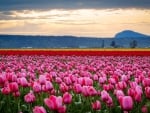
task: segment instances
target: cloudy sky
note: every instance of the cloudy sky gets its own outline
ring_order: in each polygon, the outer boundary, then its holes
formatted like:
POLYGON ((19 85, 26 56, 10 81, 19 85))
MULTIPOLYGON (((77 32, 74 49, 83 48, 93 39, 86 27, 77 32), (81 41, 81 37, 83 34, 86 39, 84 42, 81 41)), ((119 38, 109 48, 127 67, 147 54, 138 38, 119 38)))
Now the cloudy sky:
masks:
POLYGON ((135 31, 150 35, 150 0, 0 0, 0 34, 12 34, 35 35, 69 35, 80 36, 101 37, 113 37, 116 33, 126 29, 135 31))

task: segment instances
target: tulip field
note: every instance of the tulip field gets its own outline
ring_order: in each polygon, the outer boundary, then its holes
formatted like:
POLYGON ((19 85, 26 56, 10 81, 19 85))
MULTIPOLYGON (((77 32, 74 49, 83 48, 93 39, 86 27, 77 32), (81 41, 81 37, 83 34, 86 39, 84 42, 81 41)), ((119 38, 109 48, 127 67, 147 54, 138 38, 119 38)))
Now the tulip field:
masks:
POLYGON ((59 55, 33 54, 25 54, 25 51, 24 54, 1 54, 0 57, 0 113, 150 113, 150 56, 148 55, 104 55, 70 55, 59 55))

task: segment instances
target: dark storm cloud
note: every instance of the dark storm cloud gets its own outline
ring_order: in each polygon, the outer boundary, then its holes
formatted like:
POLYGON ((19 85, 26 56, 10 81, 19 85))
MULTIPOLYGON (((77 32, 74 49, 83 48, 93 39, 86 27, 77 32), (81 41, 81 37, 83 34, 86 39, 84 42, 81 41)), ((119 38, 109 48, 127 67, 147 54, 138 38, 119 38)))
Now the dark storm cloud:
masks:
POLYGON ((150 0, 0 0, 0 10, 2 11, 19 10, 37 9, 39 10, 52 9, 81 9, 85 8, 90 9, 90 8, 94 9, 107 8, 138 8, 149 9, 150 7, 150 0))

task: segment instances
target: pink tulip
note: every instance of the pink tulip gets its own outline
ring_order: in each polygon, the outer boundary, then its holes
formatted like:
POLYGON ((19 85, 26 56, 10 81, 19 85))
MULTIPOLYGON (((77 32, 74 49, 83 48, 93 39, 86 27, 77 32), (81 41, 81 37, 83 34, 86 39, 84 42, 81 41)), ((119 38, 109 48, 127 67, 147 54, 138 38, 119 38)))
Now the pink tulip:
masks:
POLYGON ((60 84, 60 88, 59 86, 61 92, 63 93, 68 92, 69 88, 64 82, 60 84))
POLYGON ((33 103, 36 99, 33 93, 34 92, 31 92, 27 94, 24 96, 24 101, 28 103, 33 103))
POLYGON ((32 87, 34 92, 36 93, 40 93, 42 89, 41 85, 37 82, 34 82, 32 87))
POLYGON ((88 90, 89 96, 96 96, 97 95, 97 91, 96 90, 93 86, 89 86, 88 90))
POLYGON ((94 81, 98 81, 98 75, 95 74, 93 77, 93 79, 94 81))
POLYGON ((19 91, 18 92, 14 92, 13 95, 15 97, 19 97, 21 95, 19 91))
POLYGON ((17 76, 13 73, 8 73, 7 72, 6 77, 9 82, 16 82, 17 80, 17 76))
POLYGON ((66 109, 67 109, 65 105, 60 107, 59 107, 57 111, 59 112, 57 113, 66 113, 66 109))
POLYGON ((64 80, 64 81, 66 84, 67 85, 71 85, 72 83, 71 79, 69 77, 65 77, 64 80))
POLYGON ((35 106, 33 109, 33 113, 46 113, 46 111, 44 107, 42 106, 35 106))
POLYGON ((60 84, 61 82, 62 84, 62 79, 60 77, 56 77, 56 81, 55 79, 56 83, 60 84))
POLYGON ((135 101, 140 102, 142 101, 142 96, 143 92, 141 87, 137 85, 135 89, 134 97, 133 97, 135 101))
POLYGON ((72 101, 72 95, 67 92, 66 91, 63 95, 63 103, 66 104, 70 104, 72 101))
POLYGON ((93 102, 92 105, 92 109, 95 110, 100 110, 101 108, 101 104, 99 100, 96 100, 96 102, 93 102))
POLYGON ((54 110, 58 110, 61 106, 62 108, 62 97, 57 97, 53 95, 52 95, 48 98, 44 99, 44 103, 48 106, 49 109, 54 110))
POLYGON ((146 87, 145 90, 146 97, 150 99, 150 87, 146 87))
POLYGON ((129 88, 127 92, 128 95, 134 98, 135 92, 135 90, 133 88, 129 88))
POLYGON ((9 93, 10 95, 11 89, 10 91, 10 87, 7 86, 7 87, 2 88, 1 90, 2 94, 8 95, 9 93))
POLYGON ((11 93, 12 92, 17 92, 19 89, 18 84, 15 82, 11 82, 9 85, 11 93))
POLYGON ((124 92, 121 90, 115 90, 115 92, 114 92, 118 100, 122 97, 124 96, 124 92))
POLYGON ((50 81, 46 81, 45 83, 45 87, 46 91, 51 91, 53 89, 53 85, 50 81))
POLYGON ((121 97, 119 100, 121 107, 124 111, 129 111, 133 109, 133 101, 131 96, 123 96, 125 97, 121 97))
POLYGON ((23 78, 20 78, 16 81, 18 81, 18 85, 19 84, 23 87, 28 87, 28 83, 25 77, 21 77, 23 78))
POLYGON ((107 91, 103 90, 102 92, 101 90, 101 97, 102 101, 106 102, 109 98, 109 95, 107 91))
POLYGON ((3 85, 4 84, 6 80, 6 76, 3 74, 1 75, 0 76, 0 85, 3 85))
POLYGON ((150 86, 150 78, 144 78, 144 81, 143 79, 142 83, 144 87, 150 86))
POLYGON ((79 84, 75 84, 73 88, 75 93, 79 94, 80 93, 82 92, 82 86, 79 84))
POLYGON ((39 78, 39 82, 41 85, 45 84, 46 80, 46 79, 45 75, 40 75, 39 78))
POLYGON ((148 108, 145 104, 144 107, 143 105, 141 109, 142 113, 148 113, 148 108))
POLYGON ((85 97, 89 96, 88 88, 90 87, 86 86, 83 86, 82 89, 82 93, 85 97))
POLYGON ((93 80, 88 77, 86 77, 84 78, 85 84, 85 85, 90 86, 94 85, 93 84, 93 80))

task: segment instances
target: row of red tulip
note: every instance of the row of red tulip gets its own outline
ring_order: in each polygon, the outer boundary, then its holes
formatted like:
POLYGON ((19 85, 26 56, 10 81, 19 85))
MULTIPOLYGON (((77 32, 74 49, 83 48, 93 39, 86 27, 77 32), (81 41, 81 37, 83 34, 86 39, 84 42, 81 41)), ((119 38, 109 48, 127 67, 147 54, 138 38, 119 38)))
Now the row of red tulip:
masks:
POLYGON ((63 113, 82 113, 89 112, 93 113, 97 111, 101 113, 108 112, 131 112, 148 113, 150 106, 150 65, 150 57, 130 57, 110 56, 106 57, 102 56, 51 56, 43 56, 45 55, 37 56, 16 56, 0 56, 0 90, 1 88, 0 98, 2 98, 0 110, 4 113, 15 112, 19 112, 48 113, 52 112, 63 113), (9 109, 4 109, 9 106, 9 109))

